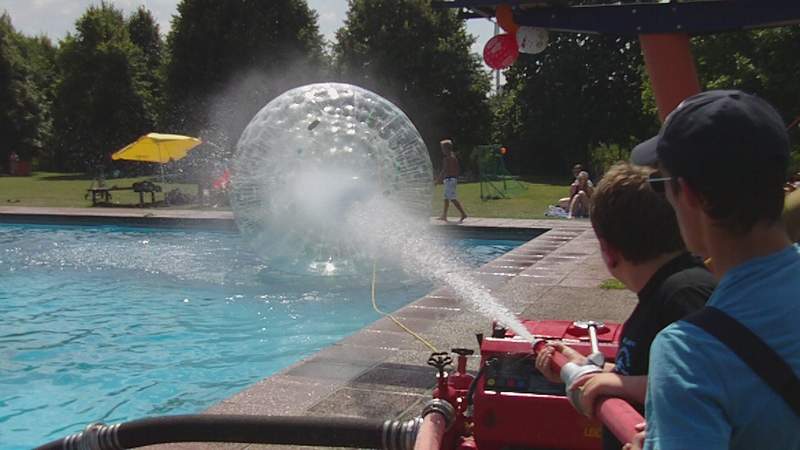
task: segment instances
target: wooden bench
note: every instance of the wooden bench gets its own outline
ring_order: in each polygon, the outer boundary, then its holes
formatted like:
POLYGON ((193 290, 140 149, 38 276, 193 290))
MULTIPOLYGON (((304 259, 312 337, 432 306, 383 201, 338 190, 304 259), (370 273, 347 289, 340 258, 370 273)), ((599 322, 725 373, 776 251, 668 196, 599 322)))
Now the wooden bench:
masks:
POLYGON ((92 205, 94 206, 98 203, 98 199, 102 202, 108 203, 112 199, 111 191, 133 190, 133 187, 121 187, 113 186, 111 187, 95 187, 87 189, 87 198, 89 193, 91 194, 92 200, 92 205))
POLYGON ((134 185, 130 188, 135 192, 139 193, 140 207, 144 207, 144 193, 151 193, 151 203, 155 203, 155 192, 162 192, 161 186, 152 182, 148 181, 143 181, 132 184, 134 185))

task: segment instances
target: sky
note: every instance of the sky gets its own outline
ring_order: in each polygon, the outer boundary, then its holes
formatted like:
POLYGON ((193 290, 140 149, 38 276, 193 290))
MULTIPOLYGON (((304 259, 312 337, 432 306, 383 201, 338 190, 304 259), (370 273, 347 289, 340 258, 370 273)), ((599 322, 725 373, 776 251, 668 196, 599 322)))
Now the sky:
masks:
MULTIPOLYGON (((65 36, 68 31, 73 31, 75 22, 91 4, 99 4, 99 0, 0 0, 0 9, 9 13, 13 24, 16 29, 28 35, 46 34, 56 41, 65 36)), ((328 41, 333 41, 335 31, 343 25, 347 8, 347 0, 307 0, 310 7, 318 12, 320 31, 328 41)), ((176 6, 179 0, 111 0, 110 2, 128 14, 143 5, 150 10, 158 22, 163 34, 169 32, 171 16, 176 13, 176 6)), ((472 48, 473 52, 481 54, 484 45, 494 34, 494 24, 485 19, 474 19, 467 22, 467 31, 478 38, 472 48)))

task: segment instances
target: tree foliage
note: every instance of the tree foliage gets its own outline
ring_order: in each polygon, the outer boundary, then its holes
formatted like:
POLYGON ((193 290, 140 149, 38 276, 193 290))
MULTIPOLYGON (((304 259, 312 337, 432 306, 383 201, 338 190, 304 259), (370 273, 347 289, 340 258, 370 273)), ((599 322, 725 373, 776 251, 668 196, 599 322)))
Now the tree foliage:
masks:
POLYGON ((0 136, 4 137, 0 149, 0 164, 5 165, 9 158, 10 153, 14 152, 24 160, 29 160, 33 154, 43 147, 48 121, 48 101, 45 89, 48 81, 47 71, 42 68, 41 58, 47 58, 45 45, 45 41, 35 38, 25 38, 14 29, 9 15, 5 13, 0 16, 0 136))
MULTIPOLYGON (((88 9, 76 23, 76 30, 55 46, 45 37, 26 37, 13 28, 9 14, 0 15, 0 136, 0 165, 13 149, 24 159, 38 158, 41 167, 56 164, 59 169, 88 169, 147 130, 194 134, 230 150, 244 127, 259 108, 285 90, 311 82, 335 79, 354 83, 377 92, 401 107, 417 126, 438 163, 438 140, 452 137, 465 158, 476 144, 503 143, 511 149, 505 160, 515 174, 566 174, 575 162, 590 163, 597 172, 614 159, 626 155, 632 145, 658 131, 655 105, 636 38, 552 33, 549 48, 539 55, 523 55, 506 73, 507 83, 501 94, 488 98, 489 78, 476 55, 469 53, 473 39, 452 10, 432 10, 429 0, 350 0, 345 24, 337 33, 331 70, 315 15, 304 0, 181 0, 165 45, 153 16, 142 7, 125 19, 120 11, 106 3, 88 9)), ((706 89, 737 88, 756 93, 775 105, 788 123, 800 115, 800 58, 800 25, 700 36, 692 39, 701 85, 706 89)), ((790 131, 800 167, 800 129, 790 131)), ((581 0, 584 5, 607 0, 581 0)))
POLYGON ((488 143, 489 108, 486 97, 490 83, 477 56, 469 53, 474 38, 466 33, 463 22, 451 10, 432 10, 429 0, 350 0, 348 12, 344 27, 337 31, 337 42, 334 46, 334 56, 338 72, 344 79, 374 91, 398 105, 409 117, 421 133, 436 162, 440 153, 438 142, 444 138, 453 138, 459 151, 467 156, 474 145, 488 143))
POLYGON ((626 147, 658 130, 655 117, 643 112, 642 97, 641 56, 637 40, 619 37, 560 33, 551 33, 551 43, 544 52, 536 55, 522 55, 519 61, 506 72, 507 83, 495 110, 495 139, 510 146, 509 160, 512 170, 523 173, 540 173, 557 174, 566 173, 577 162, 587 163, 591 159, 590 150, 605 144, 616 144, 626 147))
POLYGON ((145 69, 141 79, 144 88, 142 92, 145 96, 147 109, 151 111, 160 111, 162 104, 164 77, 163 44, 159 27, 150 11, 141 6, 127 19, 127 26, 131 42, 142 51, 145 69))
POLYGON ((167 70, 168 125, 173 129, 201 135, 224 146, 232 145, 254 114, 270 100, 287 89, 318 80, 324 72, 323 40, 318 28, 316 13, 309 8, 305 0, 248 0, 228 1, 206 0, 182 0, 178 6, 178 14, 174 17, 168 43, 170 55, 167 70))
POLYGON ((152 103, 152 94, 147 90, 145 55, 131 40, 121 11, 106 3, 91 7, 76 23, 76 34, 67 36, 62 42, 57 62, 63 78, 56 88, 54 108, 54 127, 57 138, 55 144, 57 163, 60 168, 72 170, 88 170, 107 159, 109 154, 130 142, 140 135, 151 130, 157 113, 149 107, 152 103))
MULTIPOLYGON (((797 57, 800 52, 800 26, 789 26, 785 27, 727 33, 698 37, 693 39, 693 50, 697 61, 698 71, 702 86, 706 89, 740 89, 757 94, 772 103, 782 115, 787 125, 800 115, 800 84, 797 79, 800 74, 800 61, 797 57)), ((796 127, 790 130, 794 151, 793 171, 800 170, 800 130, 796 127)))

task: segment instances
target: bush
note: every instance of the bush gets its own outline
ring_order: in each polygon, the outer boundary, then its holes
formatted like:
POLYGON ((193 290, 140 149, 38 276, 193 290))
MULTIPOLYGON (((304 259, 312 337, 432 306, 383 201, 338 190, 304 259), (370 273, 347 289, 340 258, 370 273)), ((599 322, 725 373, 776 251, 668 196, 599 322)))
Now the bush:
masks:
POLYGON ((624 148, 617 144, 609 144, 601 143, 599 146, 589 151, 590 159, 590 165, 594 170, 593 178, 599 180, 608 168, 617 162, 622 161, 628 161, 631 151, 629 148, 624 148))

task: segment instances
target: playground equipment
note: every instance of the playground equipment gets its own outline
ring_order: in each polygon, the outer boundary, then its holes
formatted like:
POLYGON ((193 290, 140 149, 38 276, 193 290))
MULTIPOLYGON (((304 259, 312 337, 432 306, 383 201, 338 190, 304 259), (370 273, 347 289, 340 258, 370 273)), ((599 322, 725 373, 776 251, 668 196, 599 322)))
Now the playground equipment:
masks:
POLYGON ((506 167, 504 160, 507 153, 507 147, 496 144, 490 145, 481 145, 476 147, 473 155, 477 159, 479 171, 480 189, 480 196, 481 200, 505 199, 510 198, 516 193, 527 190, 527 187, 519 181, 517 177, 511 174, 506 167))

